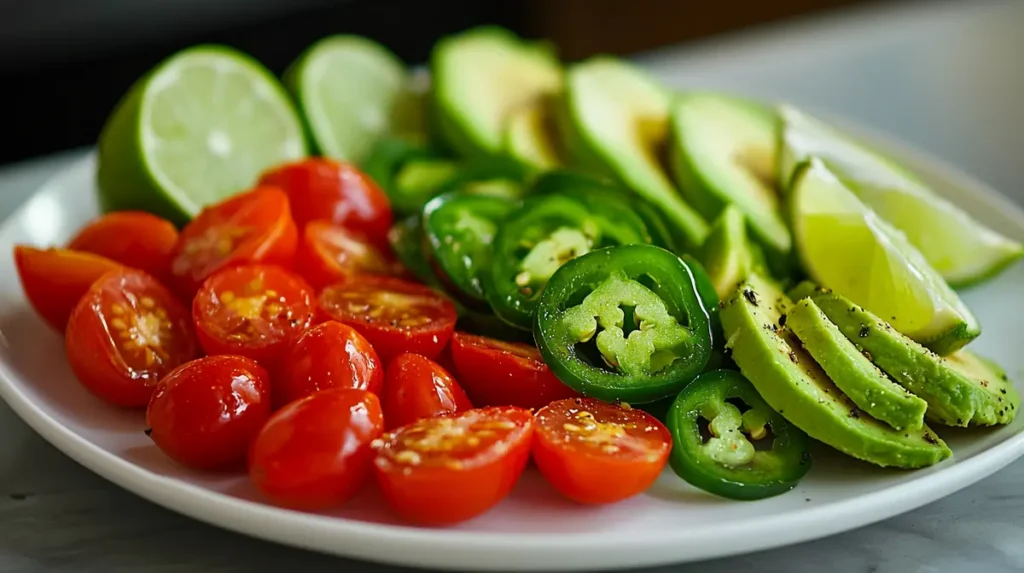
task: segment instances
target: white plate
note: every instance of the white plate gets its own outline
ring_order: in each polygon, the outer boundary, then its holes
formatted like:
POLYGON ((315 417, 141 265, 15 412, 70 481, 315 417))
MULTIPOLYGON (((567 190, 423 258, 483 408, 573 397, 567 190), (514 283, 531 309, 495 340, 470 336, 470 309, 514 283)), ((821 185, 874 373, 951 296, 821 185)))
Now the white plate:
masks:
MULTIPOLYGON (((78 227, 97 214, 93 185, 95 162, 90 157, 48 183, 0 229, 0 394, 27 423, 63 452, 102 476, 154 502, 203 521, 265 539, 351 557, 415 566, 508 570, 620 568, 688 561, 740 553, 813 539, 871 523, 936 500, 993 473, 1024 453, 1024 416, 1010 426, 991 431, 941 431, 955 452, 954 458, 931 468, 912 472, 879 470, 820 447, 813 470, 795 491, 775 498, 749 503, 720 500, 693 489, 667 471, 648 492, 625 502, 602 508, 585 508, 563 501, 530 469, 509 498, 485 516, 449 529, 431 529, 403 526, 386 512, 373 487, 342 509, 319 515, 282 510, 262 503, 244 477, 215 477, 185 470, 169 462, 143 433, 143 414, 112 409, 85 392, 73 378, 63 357, 62 340, 33 314, 23 297, 10 256, 14 243, 63 244, 78 227)), ((986 329, 974 347, 1005 365, 1013 377, 1024 375, 1024 353, 1020 353, 1020 316, 1024 315, 1024 265, 1018 265, 995 281, 969 292, 965 297, 986 329)), ((1024 240, 1024 212, 981 185, 932 161, 885 144, 925 176, 942 192, 1000 231, 1024 240)))

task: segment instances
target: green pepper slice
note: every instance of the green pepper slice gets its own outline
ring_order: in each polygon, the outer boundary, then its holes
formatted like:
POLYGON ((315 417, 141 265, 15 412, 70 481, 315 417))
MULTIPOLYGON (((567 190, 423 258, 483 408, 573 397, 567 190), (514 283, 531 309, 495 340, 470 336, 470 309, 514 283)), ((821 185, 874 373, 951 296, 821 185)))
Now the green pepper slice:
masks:
POLYGON ((731 370, 718 370, 702 374, 681 392, 673 403, 667 415, 667 425, 673 437, 674 444, 670 457, 670 465, 677 474, 692 485, 718 496, 739 500, 757 500, 781 494, 794 488, 811 468, 808 437, 767 405, 749 381, 741 373, 731 370))
POLYGON ((651 245, 626 245, 596 250, 566 263, 554 273, 540 297, 534 330, 534 335, 545 362, 561 381, 585 395, 608 401, 647 403, 676 394, 703 370, 709 358, 712 342, 709 317, 697 292, 693 273, 687 264, 670 251, 651 245))

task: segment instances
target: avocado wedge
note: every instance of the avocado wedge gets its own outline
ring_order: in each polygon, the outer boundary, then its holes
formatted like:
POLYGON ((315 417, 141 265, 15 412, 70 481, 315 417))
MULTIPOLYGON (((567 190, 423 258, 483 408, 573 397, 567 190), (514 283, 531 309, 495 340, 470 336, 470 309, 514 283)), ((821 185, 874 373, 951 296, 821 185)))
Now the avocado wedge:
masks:
MULTIPOLYGON (((985 426, 1011 423, 1020 407, 1020 395, 1002 372, 965 350, 961 350, 946 357, 941 357, 898 332, 880 318, 842 296, 826 290, 814 289, 810 297, 849 340, 895 381, 928 403, 927 419, 942 424, 952 426, 985 426)), ((801 294, 810 291, 806 286, 800 286, 801 294)))
POLYGON ((550 102, 542 99, 519 107, 511 112, 506 122, 503 144, 506 154, 538 170, 549 170, 563 166, 562 153, 558 146, 560 142, 555 130, 555 121, 550 102))
POLYGON ((919 429, 898 431, 860 410, 829 378, 817 363, 802 349, 798 340, 786 326, 780 327, 781 309, 788 310, 792 303, 779 291, 755 275, 737 289, 725 303, 721 316, 725 336, 735 362, 769 405, 810 436, 851 456, 880 466, 904 468, 918 468, 932 465, 952 456, 951 450, 926 424, 919 429))
POLYGON ((763 256, 758 247, 748 240, 746 220, 739 208, 733 205, 728 205, 713 222, 709 232, 700 250, 700 258, 720 300, 724 300, 735 291, 736 287, 755 271, 764 269, 763 256))

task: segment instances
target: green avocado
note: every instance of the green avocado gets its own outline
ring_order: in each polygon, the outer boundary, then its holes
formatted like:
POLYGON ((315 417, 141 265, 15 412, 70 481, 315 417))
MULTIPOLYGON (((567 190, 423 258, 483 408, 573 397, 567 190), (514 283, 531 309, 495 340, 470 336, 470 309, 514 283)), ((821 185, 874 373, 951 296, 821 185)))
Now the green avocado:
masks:
POLYGON ((930 466, 952 456, 952 451, 927 425, 915 430, 896 430, 859 409, 829 378, 817 363, 801 347, 799 342, 787 326, 778 326, 784 310, 788 311, 792 304, 779 290, 754 274, 732 294, 720 312, 728 347, 736 364, 770 406, 811 437, 851 456, 883 467, 914 468, 930 466))
POLYGON ((723 300, 733 293, 738 285, 756 270, 764 270, 763 255, 758 246, 750 242, 747 235, 746 219, 740 209, 733 205, 728 205, 712 223, 709 233, 700 249, 700 258, 719 298, 723 300))
POLYGON ((928 403, 926 418, 940 424, 963 427, 1008 424, 1013 420, 1020 405, 1020 395, 1001 371, 965 350, 961 350, 947 357, 941 357, 898 332, 880 318, 842 296, 830 291, 810 288, 803 284, 798 289, 800 294, 811 292, 810 297, 851 342, 899 384, 928 403))
POLYGON ((893 381, 858 350, 810 299, 802 299, 791 307, 786 316, 785 325, 796 335, 803 347, 815 360, 832 380, 861 410, 899 430, 906 428, 918 429, 923 426, 927 403, 893 381))

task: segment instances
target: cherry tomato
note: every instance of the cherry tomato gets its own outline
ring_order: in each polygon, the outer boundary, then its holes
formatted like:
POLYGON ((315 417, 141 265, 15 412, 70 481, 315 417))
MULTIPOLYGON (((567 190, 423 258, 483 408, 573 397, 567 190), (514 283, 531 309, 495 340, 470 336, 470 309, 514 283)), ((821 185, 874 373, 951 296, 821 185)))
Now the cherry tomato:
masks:
POLYGON ((343 503, 352 497, 369 477, 374 454, 371 443, 380 436, 383 428, 383 417, 377 396, 366 391, 344 388, 331 388, 291 403, 273 414, 253 443, 249 455, 249 474, 256 487, 274 503, 287 507, 306 510, 320 510, 343 503))
POLYGON ((157 385, 147 409, 147 423, 150 437, 159 448, 171 458, 184 466, 204 470, 232 469, 244 466, 249 447, 271 414, 269 376, 266 370, 250 359, 238 356, 210 356, 182 364, 164 377, 157 385))
POLYGON ((620 405, 610 404, 591 398, 572 398, 554 402, 536 413, 536 429, 533 442, 533 458, 540 471, 557 490, 570 499, 587 504, 603 504, 623 500, 646 490, 656 479, 666 464, 672 444, 672 438, 667 428, 652 415, 624 404, 620 405))
POLYGON ((476 406, 513 405, 531 409, 540 408, 556 400, 578 396, 579 394, 558 380, 542 360, 539 352, 535 347, 521 343, 506 342, 480 336, 458 332, 453 335, 450 346, 452 358, 458 378, 476 406))
POLYGON ((402 265, 385 254, 358 233, 335 225, 327 221, 314 221, 305 226, 296 255, 295 268, 315 288, 320 289, 331 284, 341 282, 354 275, 367 274, 401 276, 405 273, 402 265))
POLYGON ((260 180, 261 184, 278 186, 286 191, 291 202, 293 215, 297 224, 301 227, 313 220, 328 220, 335 224, 361 232, 372 242, 382 248, 387 246, 387 233, 392 223, 392 214, 389 199, 372 179, 351 164, 324 158, 311 158, 278 167, 264 174, 260 180))
POLYGON ((382 404, 385 414, 386 428, 391 429, 406 425, 425 418, 461 413, 473 407, 463 390, 452 376, 436 363, 420 355, 405 352, 393 359, 386 368, 382 404))
POLYGON ((199 341, 207 354, 231 354, 245 356, 258 361, 268 368, 275 366, 294 340, 313 323, 315 305, 313 291, 304 281, 279 267, 268 265, 246 265, 226 268, 209 277, 193 300, 192 313, 199 341))
POLYGON ((287 196, 279 189, 272 187, 258 187, 252 190, 232 197, 218 204, 207 207, 183 229, 172 252, 171 271, 180 295, 190 300, 205 279, 221 268, 241 263, 265 263, 291 267, 297 243, 297 230, 292 218, 287 196))
POLYGON ((173 294, 153 278, 141 271, 126 269, 105 274, 90 287, 73 311, 67 325, 65 347, 70 366, 81 383, 91 392, 113 404, 125 407, 142 407, 147 405, 157 383, 166 373, 197 356, 197 346, 188 310, 173 294))
POLYGON ((171 222, 157 216, 142 211, 123 211, 105 214, 84 227, 68 244, 68 249, 87 252, 103 256, 130 267, 145 271, 159 280, 166 281, 170 279, 171 253, 178 239, 178 231, 171 222))
POLYGON ((30 304, 45 321, 59 331, 64 332, 72 311, 93 283, 107 272, 121 270, 123 266, 104 257, 91 254, 61 249, 40 249, 19 245, 14 248, 15 264, 24 293, 30 304))
POLYGON ((273 395, 275 403, 280 406, 322 390, 339 387, 363 390, 379 395, 384 383, 384 368, 370 343, 356 331, 348 326, 335 321, 327 321, 316 326, 302 334, 286 354, 280 374, 275 378, 273 395))
POLYGON ((390 277, 362 276, 356 280, 333 285, 323 290, 318 299, 319 307, 327 317, 352 326, 371 342, 381 359, 387 362, 402 352, 413 352, 433 359, 439 355, 450 339, 457 317, 455 307, 451 301, 426 286, 390 277))
POLYGON ((460 522, 482 514, 497 504, 510 493, 528 461, 534 419, 528 410, 515 407, 492 407, 469 410, 459 415, 424 419, 382 436, 374 466, 378 483, 384 496, 395 511, 410 521, 426 525, 444 525, 460 522))

